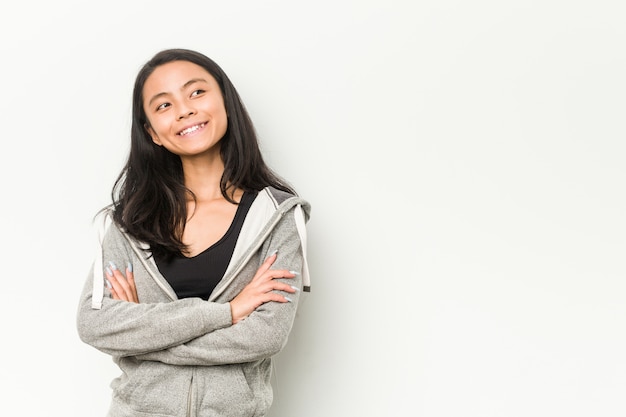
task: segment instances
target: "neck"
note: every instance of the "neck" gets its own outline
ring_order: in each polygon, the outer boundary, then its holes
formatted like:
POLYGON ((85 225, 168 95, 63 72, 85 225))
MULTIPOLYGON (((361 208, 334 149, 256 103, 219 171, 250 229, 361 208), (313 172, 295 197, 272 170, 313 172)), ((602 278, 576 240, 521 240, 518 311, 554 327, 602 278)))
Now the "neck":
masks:
POLYGON ((208 201, 222 198, 222 194, 220 188, 220 183, 224 170, 224 165, 220 156, 216 155, 212 157, 205 156, 201 158, 183 158, 182 163, 184 175, 185 186, 195 194, 197 201, 208 201))

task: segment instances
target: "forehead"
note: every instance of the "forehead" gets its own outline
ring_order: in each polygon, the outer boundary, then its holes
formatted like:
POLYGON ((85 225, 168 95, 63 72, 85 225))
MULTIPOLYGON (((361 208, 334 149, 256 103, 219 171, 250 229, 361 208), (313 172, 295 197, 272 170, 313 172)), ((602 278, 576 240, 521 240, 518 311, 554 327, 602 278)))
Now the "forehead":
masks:
POLYGON ((191 80, 203 80, 209 83, 218 84, 213 76, 201 66, 188 61, 173 61, 161 65, 155 68, 153 72, 147 78, 143 88, 144 98, 149 99, 153 94, 170 93, 178 91, 182 88, 191 80))

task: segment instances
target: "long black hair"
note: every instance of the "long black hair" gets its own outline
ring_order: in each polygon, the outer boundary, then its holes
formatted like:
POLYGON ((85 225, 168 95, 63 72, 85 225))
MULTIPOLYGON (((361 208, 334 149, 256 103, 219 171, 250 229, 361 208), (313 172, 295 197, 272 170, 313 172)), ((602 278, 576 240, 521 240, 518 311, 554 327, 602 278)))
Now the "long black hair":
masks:
POLYGON ((154 254, 172 255, 185 253, 186 247, 182 241, 182 235, 187 217, 187 197, 194 194, 185 187, 180 157, 155 144, 146 128, 149 124, 144 108, 143 91, 145 82, 157 67, 173 61, 187 61, 200 66, 215 78, 221 90, 228 119, 227 130, 220 142, 220 152, 225 167, 220 183, 221 194, 233 204, 232 194, 233 190, 259 191, 268 185, 295 195, 295 189, 267 166, 261 154, 256 133, 250 117, 235 88, 225 73, 213 60, 198 52, 185 49, 168 49, 157 53, 140 69, 134 84, 132 109, 131 146, 127 162, 115 182, 112 191, 113 220, 127 233, 136 239, 148 244, 154 254))

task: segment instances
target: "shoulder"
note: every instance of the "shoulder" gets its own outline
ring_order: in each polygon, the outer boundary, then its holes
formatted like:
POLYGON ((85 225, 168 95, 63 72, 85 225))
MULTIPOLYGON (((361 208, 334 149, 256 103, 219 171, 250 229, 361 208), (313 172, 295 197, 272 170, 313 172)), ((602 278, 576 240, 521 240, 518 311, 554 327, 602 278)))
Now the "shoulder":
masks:
POLYGON ((265 195, 272 200, 277 207, 281 204, 290 199, 296 197, 294 194, 284 191, 278 189, 270 186, 263 189, 259 194, 265 195))
POLYGON ((93 224, 101 243, 105 247, 125 247, 132 243, 138 246, 142 246, 140 242, 135 241, 132 237, 128 235, 125 231, 114 219, 114 209, 111 208, 107 208, 102 210, 95 216, 93 224))
POLYGON ((307 218, 309 217, 311 209, 310 203, 298 195, 294 194, 271 187, 266 187, 258 193, 257 199, 263 201, 267 204, 271 204, 276 211, 284 212, 295 209, 299 205, 306 214, 307 218))

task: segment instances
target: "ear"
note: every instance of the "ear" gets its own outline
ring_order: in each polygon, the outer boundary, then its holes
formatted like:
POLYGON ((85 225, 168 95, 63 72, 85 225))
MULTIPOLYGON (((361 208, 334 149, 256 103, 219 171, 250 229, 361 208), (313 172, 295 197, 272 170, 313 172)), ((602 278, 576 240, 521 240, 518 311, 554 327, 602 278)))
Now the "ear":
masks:
POLYGON ((161 142, 156 134, 152 128, 147 124, 148 123, 144 124, 144 127, 151 137, 153 142, 157 145, 160 146, 162 146, 162 142, 161 142))

